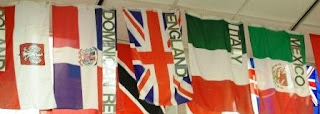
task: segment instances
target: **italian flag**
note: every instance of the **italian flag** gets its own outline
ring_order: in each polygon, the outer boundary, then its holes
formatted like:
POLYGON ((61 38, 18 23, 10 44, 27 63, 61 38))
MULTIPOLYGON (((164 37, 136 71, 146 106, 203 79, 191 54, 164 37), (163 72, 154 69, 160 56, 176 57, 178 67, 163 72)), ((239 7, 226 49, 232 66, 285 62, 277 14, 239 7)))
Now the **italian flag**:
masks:
POLYGON ((312 113, 312 103, 309 92, 306 68, 305 50, 304 39, 303 35, 291 33, 284 31, 278 31, 267 29, 268 28, 250 26, 249 30, 255 65, 255 71, 258 89, 259 89, 258 95, 259 99, 259 112, 263 114, 280 114, 284 113, 295 114, 307 114, 312 113))
POLYGON ((194 98, 188 105, 189 110, 193 113, 201 113, 222 112, 229 111, 227 112, 253 113, 252 108, 250 94, 249 80, 247 66, 248 56, 247 58, 245 43, 243 25, 238 23, 230 23, 224 20, 202 19, 188 14, 186 15, 188 34, 188 40, 190 68, 192 76, 192 84, 194 91, 194 98))

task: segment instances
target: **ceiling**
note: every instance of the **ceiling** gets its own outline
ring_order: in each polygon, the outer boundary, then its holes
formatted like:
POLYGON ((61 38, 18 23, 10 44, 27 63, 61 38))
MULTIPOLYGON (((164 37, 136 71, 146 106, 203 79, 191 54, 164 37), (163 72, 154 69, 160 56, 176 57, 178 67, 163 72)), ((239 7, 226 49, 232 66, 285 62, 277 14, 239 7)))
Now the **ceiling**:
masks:
MULTIPOLYGON (((182 6, 190 8, 198 9, 202 9, 210 11, 220 12, 234 14, 261 18, 287 22, 294 23, 303 15, 315 0, 178 0, 177 6, 182 6)), ((310 14, 306 17, 302 24, 305 24, 320 27, 320 4, 317 4, 310 14)), ((165 4, 173 4, 176 0, 137 0, 135 1, 151 2, 165 4)))
MULTIPOLYGON (((196 9, 200 10, 218 12, 222 13, 235 14, 241 16, 247 16, 280 21, 294 23, 299 19, 315 0, 104 0, 104 6, 108 6, 115 7, 109 4, 113 4, 117 2, 122 3, 121 6, 127 2, 133 4, 136 2, 140 4, 157 4, 170 7, 182 7, 190 9, 196 9)), ((318 3, 310 14, 306 17, 302 24, 320 27, 320 7, 318 3)), ((80 4, 90 4, 94 5, 98 3, 99 0, 30 0, 33 1, 50 1, 55 4, 63 5, 80 4)), ((0 0, 0 6, 12 4, 21 0, 0 0)), ((154 6, 146 5, 150 7, 154 6)))

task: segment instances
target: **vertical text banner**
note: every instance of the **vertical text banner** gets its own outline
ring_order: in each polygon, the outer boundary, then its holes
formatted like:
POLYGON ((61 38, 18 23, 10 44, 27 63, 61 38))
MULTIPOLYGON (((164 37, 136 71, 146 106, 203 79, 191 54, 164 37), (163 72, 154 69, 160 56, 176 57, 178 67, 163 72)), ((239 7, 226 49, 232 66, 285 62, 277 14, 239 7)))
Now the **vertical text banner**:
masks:
POLYGON ((102 13, 102 23, 103 43, 103 114, 113 114, 115 113, 116 99, 115 95, 116 93, 116 66, 117 68, 116 51, 116 11, 114 10, 103 10, 102 13))
POLYGON ((4 9, 1 9, 0 7, 0 71, 5 71, 5 60, 6 48, 5 33, 5 13, 4 9))

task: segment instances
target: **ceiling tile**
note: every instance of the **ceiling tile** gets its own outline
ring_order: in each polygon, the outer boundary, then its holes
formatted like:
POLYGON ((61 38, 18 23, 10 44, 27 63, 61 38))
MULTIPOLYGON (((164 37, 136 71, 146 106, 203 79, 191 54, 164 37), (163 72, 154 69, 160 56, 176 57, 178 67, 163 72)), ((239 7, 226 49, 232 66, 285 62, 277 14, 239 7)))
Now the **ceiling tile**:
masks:
POLYGON ((306 10, 309 6, 309 5, 313 3, 314 0, 251 0, 247 5, 239 14, 244 15, 256 17, 269 19, 282 21, 291 22, 296 22, 306 10))
POLYGON ((153 3, 169 4, 173 4, 175 0, 137 0, 140 1, 153 3))
POLYGON ((241 6, 244 2, 246 0, 179 0, 178 5, 186 7, 191 8, 201 9, 214 11, 228 13, 236 13, 237 11, 241 6))
POLYGON ((311 25, 316 26, 320 26, 320 4, 318 3, 309 14, 303 21, 303 24, 311 25))

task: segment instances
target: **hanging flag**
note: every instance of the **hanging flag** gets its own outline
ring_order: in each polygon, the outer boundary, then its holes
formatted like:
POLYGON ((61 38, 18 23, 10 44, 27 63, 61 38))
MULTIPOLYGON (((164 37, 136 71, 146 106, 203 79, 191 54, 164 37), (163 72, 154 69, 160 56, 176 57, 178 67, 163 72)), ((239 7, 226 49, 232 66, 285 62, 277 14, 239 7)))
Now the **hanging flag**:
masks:
POLYGON ((320 98, 320 84, 319 82, 317 70, 311 66, 307 66, 307 74, 309 86, 309 89, 310 91, 313 104, 313 114, 319 114, 320 112, 319 108, 320 98))
POLYGON ((252 106, 254 113, 255 114, 259 114, 259 90, 257 84, 256 76, 254 66, 254 62, 253 58, 250 58, 250 61, 248 61, 248 70, 250 82, 250 86, 251 98, 252 106))
POLYGON ((117 96, 116 113, 119 114, 129 114, 127 113, 134 114, 144 114, 148 113, 155 114, 159 114, 164 113, 161 107, 150 104, 143 100, 139 99, 139 95, 137 86, 136 77, 134 73, 134 66, 132 62, 132 58, 131 49, 129 45, 130 44, 119 43, 117 44, 118 56, 118 79, 119 81, 117 85, 117 96))
POLYGON ((14 7, 8 7, 4 8, 4 14, 6 43, 5 64, 5 71, 0 71, 0 108, 15 109, 51 109, 56 107, 56 103, 54 98, 52 68, 52 61, 50 61, 49 44, 49 6, 44 3, 37 3, 29 1, 22 1, 14 7))
POLYGON ((135 77, 139 93, 139 99, 145 100, 149 103, 153 104, 166 106, 179 104, 191 101, 193 92, 185 58, 184 50, 181 39, 181 22, 180 13, 165 13, 160 11, 148 10, 130 10, 124 9, 123 12, 127 27, 131 45, 133 57, 133 61, 135 77))
POLYGON ((194 100, 195 104, 208 111, 213 111, 220 112, 224 111, 244 113, 253 113, 250 97, 250 93, 249 80, 247 67, 247 58, 244 35, 242 24, 233 23, 229 23, 223 20, 205 20, 187 14, 186 17, 187 21, 188 33, 190 68, 192 76, 192 84, 194 91, 194 100))
MULTIPOLYGON (((319 70, 320 66, 320 35, 312 34, 308 35, 310 36, 311 44, 312 44, 312 48, 313 52, 316 65, 316 68, 319 68, 317 69, 319 73, 320 71, 319 72, 320 68, 319 70)), ((319 79, 320 79, 319 75, 318 78, 319 79)))
POLYGON ((57 103, 57 108, 78 109, 99 109, 102 107, 98 100, 102 101, 101 96, 97 94, 102 92, 102 69, 101 65, 102 61, 102 38, 101 31, 97 33, 97 26, 101 28, 103 26, 95 24, 101 24, 101 22, 96 22, 96 18, 95 9, 91 7, 87 7, 57 6, 52 6, 53 28, 53 42, 54 68, 55 96, 57 103))
POLYGON ((117 65, 116 52, 116 10, 104 10, 100 9, 95 12, 100 15, 96 15, 98 20, 99 18, 100 20, 96 22, 102 23, 104 24, 96 24, 98 25, 102 25, 102 27, 97 28, 101 37, 103 45, 103 51, 102 49, 103 55, 103 80, 102 84, 103 88, 103 113, 115 113, 116 111, 115 104, 116 106, 116 69, 117 65))
POLYGON ((259 112, 264 114, 265 113, 272 113, 278 114, 282 113, 299 114, 307 114, 312 113, 312 104, 309 90, 308 88, 306 67, 305 50, 303 35, 296 34, 290 33, 283 31, 275 31, 271 30, 261 27, 257 27, 249 26, 250 39, 251 43, 253 52, 255 67, 255 71, 257 83, 259 90, 259 112))

